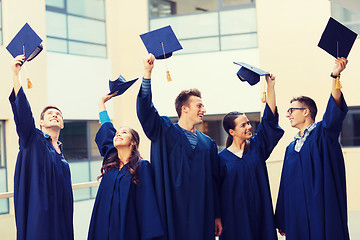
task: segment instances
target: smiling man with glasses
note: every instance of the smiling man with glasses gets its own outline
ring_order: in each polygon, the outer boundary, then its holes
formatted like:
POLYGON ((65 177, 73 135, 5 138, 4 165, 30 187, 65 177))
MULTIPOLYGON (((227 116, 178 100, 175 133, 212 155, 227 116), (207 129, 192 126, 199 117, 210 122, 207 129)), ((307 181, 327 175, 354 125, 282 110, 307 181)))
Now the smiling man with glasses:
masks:
POLYGON ((308 240, 312 239, 343 240, 349 239, 347 220, 346 185, 344 159, 338 139, 342 128, 342 124, 348 109, 341 90, 336 85, 336 79, 345 68, 348 61, 344 58, 337 58, 331 75, 332 85, 332 92, 322 121, 316 123, 315 119, 317 112, 316 104, 311 98, 303 96, 291 99, 287 115, 291 125, 299 130, 294 140, 289 145, 286 150, 275 216, 276 225, 281 235, 286 235, 287 240, 308 240))

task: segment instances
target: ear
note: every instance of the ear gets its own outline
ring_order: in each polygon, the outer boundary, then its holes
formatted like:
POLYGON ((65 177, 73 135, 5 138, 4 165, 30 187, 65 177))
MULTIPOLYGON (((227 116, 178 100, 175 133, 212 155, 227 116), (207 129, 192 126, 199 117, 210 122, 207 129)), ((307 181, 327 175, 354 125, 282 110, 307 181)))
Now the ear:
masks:
POLYGON ((44 126, 44 120, 40 120, 40 125, 42 129, 44 126))
POLYGON ((233 135, 234 137, 235 133, 233 129, 229 129, 229 133, 232 137, 233 135))
POLYGON ((310 114, 310 110, 309 109, 305 109, 303 112, 303 115, 306 117, 311 117, 310 114))
POLYGON ((182 109, 182 113, 188 113, 189 107, 185 105, 184 105, 180 108, 182 109))

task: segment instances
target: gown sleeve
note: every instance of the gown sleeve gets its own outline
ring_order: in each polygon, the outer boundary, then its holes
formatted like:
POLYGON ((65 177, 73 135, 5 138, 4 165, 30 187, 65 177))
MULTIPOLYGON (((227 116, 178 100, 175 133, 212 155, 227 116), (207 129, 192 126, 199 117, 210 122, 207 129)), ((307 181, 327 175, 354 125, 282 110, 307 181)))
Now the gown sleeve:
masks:
POLYGON ((137 112, 138 118, 147 137, 152 141, 158 140, 161 136, 161 131, 164 126, 170 126, 171 122, 167 121, 163 121, 163 120, 154 106, 152 100, 152 94, 151 89, 147 89, 147 91, 142 91, 143 86, 141 86, 137 99, 137 112))
POLYGON ((34 120, 30 106, 22 87, 21 87, 16 97, 13 89, 9 99, 12 109, 14 116, 14 120, 16 125, 16 129, 19 137, 19 143, 20 147, 24 147, 24 148, 28 147, 32 143, 32 139, 36 133, 36 129, 34 120))
POLYGON ((259 125, 256 133, 252 140, 255 145, 257 149, 261 149, 265 160, 269 157, 272 151, 277 144, 279 140, 280 140, 284 133, 283 129, 278 125, 279 116, 276 108, 275 116, 272 112, 268 104, 266 104, 263 116, 259 125))
POLYGON ((341 95, 341 108, 339 108, 336 104, 334 99, 331 94, 327 106, 327 108, 323 117, 323 121, 322 121, 324 128, 328 135, 332 138, 337 139, 341 131, 343 122, 348 111, 348 108, 344 98, 342 94, 341 95))
POLYGON ((99 130, 96 135, 95 140, 96 143, 98 147, 100 153, 103 157, 109 153, 112 149, 114 149, 113 143, 113 139, 115 135, 116 131, 116 130, 111 122, 104 122, 106 123, 102 124, 99 130))

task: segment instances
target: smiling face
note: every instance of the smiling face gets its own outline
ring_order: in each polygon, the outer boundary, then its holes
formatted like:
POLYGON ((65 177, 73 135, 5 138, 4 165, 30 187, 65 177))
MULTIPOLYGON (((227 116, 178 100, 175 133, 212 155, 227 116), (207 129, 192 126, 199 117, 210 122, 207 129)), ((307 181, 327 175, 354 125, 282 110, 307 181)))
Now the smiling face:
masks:
POLYGON ((124 147, 129 147, 133 145, 134 145, 134 141, 133 141, 131 132, 129 128, 127 127, 121 127, 116 133, 113 139, 113 146, 114 144, 115 148, 124 147))
POLYGON ((42 118, 40 121, 40 125, 41 129, 44 128, 58 128, 59 130, 63 129, 64 126, 62 113, 57 109, 53 108, 48 108, 44 113, 42 118))
POLYGON ((298 101, 294 101, 292 102, 291 103, 289 109, 286 116, 289 120, 292 127, 300 129, 302 128, 302 126, 306 124, 306 119, 308 115, 308 113, 307 115, 308 110, 303 104, 298 101))
POLYGON ((250 123, 250 122, 246 116, 246 115, 242 114, 244 115, 240 115, 234 120, 235 126, 235 128, 233 129, 229 129, 229 134, 233 136, 234 139, 237 138, 242 141, 250 139, 252 136, 252 131, 251 133, 252 127, 250 123))
POLYGON ((201 124, 203 121, 203 117, 206 111, 205 109, 201 98, 196 96, 190 96, 187 102, 188 103, 181 108, 183 108, 182 111, 183 115, 186 116, 187 120, 190 122, 194 125, 201 124))

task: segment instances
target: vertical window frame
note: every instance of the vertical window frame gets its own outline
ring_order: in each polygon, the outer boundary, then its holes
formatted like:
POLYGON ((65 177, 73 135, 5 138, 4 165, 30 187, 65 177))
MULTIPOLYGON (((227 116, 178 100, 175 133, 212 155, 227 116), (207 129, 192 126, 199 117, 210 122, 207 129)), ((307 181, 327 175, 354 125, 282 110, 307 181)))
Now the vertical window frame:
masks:
MULTIPOLYGON (((5 173, 4 179, 5 177, 4 185, 5 183, 5 192, 9 191, 8 190, 8 181, 7 170, 6 151, 6 145, 5 136, 6 138, 5 129, 5 122, 4 120, 0 120, 0 146, 1 150, 0 155, 1 153, 0 171, 4 169, 5 173), (2 161, 4 164, 1 163, 2 161)), ((0 215, 9 214, 10 212, 9 198, 5 198, 7 199, 0 199, 0 201, 4 201, 6 205, 6 210, 2 212, 0 212, 0 215)))

